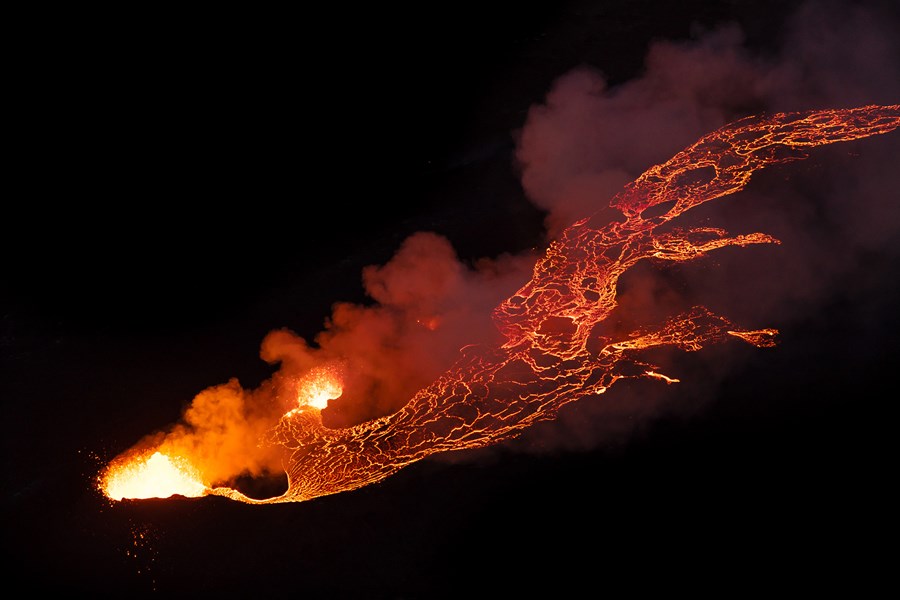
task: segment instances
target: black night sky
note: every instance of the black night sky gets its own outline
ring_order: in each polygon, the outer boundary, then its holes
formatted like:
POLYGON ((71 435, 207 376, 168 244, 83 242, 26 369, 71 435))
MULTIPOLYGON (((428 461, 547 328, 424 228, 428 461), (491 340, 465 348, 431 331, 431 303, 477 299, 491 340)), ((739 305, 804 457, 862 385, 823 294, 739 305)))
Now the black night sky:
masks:
MULTIPOLYGON (((16 87, 21 129, 5 204, 0 312, 0 393, 4 406, 3 532, 8 585, 30 592, 82 592, 98 597, 285 594, 315 598, 426 598, 497 594, 501 597, 654 592, 816 591, 845 589, 857 597, 892 573, 883 550, 895 510, 888 500, 894 444, 888 415, 900 328, 900 202, 896 172, 881 168, 900 150, 899 133, 818 149, 805 161, 770 168, 745 190, 699 215, 727 228, 761 230, 783 239, 780 246, 723 250, 701 265, 643 271, 727 316, 782 331, 777 348, 759 349, 736 342, 689 354, 658 357, 682 383, 624 382, 600 399, 579 402, 515 442, 473 454, 424 460, 377 485, 300 504, 253 507, 216 497, 109 503, 92 483, 104 463, 146 435, 174 423, 197 392, 235 377, 252 388, 275 370, 258 356, 264 334, 284 326, 311 340, 338 301, 366 303, 360 271, 388 262, 409 234, 428 230, 447 237, 464 263, 545 246, 547 207, 530 202, 515 155, 521 129, 561 76, 586 65, 603 74, 610 103, 626 113, 670 114, 645 56, 659 42, 697 44, 723 23, 737 26, 746 60, 741 72, 672 74, 676 89, 694 86, 689 106, 739 116, 759 110, 900 102, 898 41, 877 36, 900 22, 892 3, 677 2, 462 2, 416 9, 378 6, 268 10, 33 15, 27 20, 16 87), (735 83, 727 97, 696 82, 708 76, 735 83), (825 15, 806 29, 797 26, 798 15, 825 15)), ((661 146, 689 144, 675 118, 659 135, 661 146)), ((723 48, 712 41, 695 58, 703 61, 723 48)))

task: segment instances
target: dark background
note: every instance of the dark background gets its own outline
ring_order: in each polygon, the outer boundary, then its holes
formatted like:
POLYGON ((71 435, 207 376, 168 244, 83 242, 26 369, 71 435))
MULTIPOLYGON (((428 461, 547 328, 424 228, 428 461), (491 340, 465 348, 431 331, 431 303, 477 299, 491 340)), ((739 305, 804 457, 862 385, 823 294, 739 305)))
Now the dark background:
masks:
MULTIPOLYGON (((709 361, 719 351, 737 366, 720 384, 715 400, 689 416, 654 419, 628 440, 583 450, 518 451, 499 449, 470 460, 421 462, 378 485, 302 504, 252 507, 217 498, 108 503, 92 486, 99 467, 145 434, 174 422, 197 391, 235 377, 251 388, 273 372, 257 355, 266 332, 284 325, 311 338, 337 300, 363 302, 361 267, 387 262, 407 234, 426 229, 447 235, 464 261, 541 245, 543 214, 526 201, 513 166, 511 134, 559 75, 582 63, 600 65, 613 85, 638 75, 651 40, 688 38, 701 26, 736 19, 753 47, 776 41, 782 17, 795 2, 610 2, 462 3, 424 8, 304 8, 286 13, 168 12, 36 15, 24 21, 17 120, 24 130, 11 165, 21 185, 9 190, 5 204, 0 334, 4 417, 4 533, 8 581, 32 590, 79 591, 101 596, 214 592, 228 598, 278 592, 317 597, 406 598, 546 592, 559 596, 619 590, 768 590, 776 582, 801 589, 869 586, 890 564, 881 551, 894 509, 887 501, 893 450, 885 404, 891 402, 900 299, 896 255, 872 256, 842 291, 790 326, 776 349, 714 348, 683 360, 709 361)), ((699 381, 664 388, 673 405, 707 391, 699 381)), ((638 382, 622 393, 656 393, 660 385, 638 382)))

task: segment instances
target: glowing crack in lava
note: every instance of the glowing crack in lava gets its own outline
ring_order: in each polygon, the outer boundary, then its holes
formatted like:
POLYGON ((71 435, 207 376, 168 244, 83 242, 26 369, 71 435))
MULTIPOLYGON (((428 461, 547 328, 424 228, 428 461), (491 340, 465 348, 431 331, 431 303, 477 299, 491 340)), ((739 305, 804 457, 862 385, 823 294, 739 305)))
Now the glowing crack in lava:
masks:
MULTIPOLYGON (((253 504, 302 501, 351 490, 380 481, 406 466, 435 453, 480 447, 509 439, 536 422, 553 419, 562 406, 583 398, 602 394, 622 378, 647 377, 670 383, 676 382, 642 359, 640 351, 665 345, 692 352, 708 344, 735 338, 763 348, 775 344, 776 329, 744 330, 701 306, 672 317, 659 328, 636 331, 618 340, 600 336, 596 328, 617 306, 617 281, 641 260, 689 261, 721 247, 779 242, 764 233, 731 236, 718 228, 659 229, 693 207, 743 189, 753 173, 766 166, 806 158, 806 148, 886 133, 900 127, 900 105, 870 105, 856 108, 785 113, 741 119, 707 135, 666 162, 652 167, 609 201, 622 218, 609 223, 596 216, 573 223, 554 241, 536 264, 530 281, 496 308, 492 316, 505 341, 495 346, 467 348, 455 364, 393 414, 341 429, 325 427, 319 409, 322 399, 341 393, 340 378, 331 371, 310 372, 309 380, 292 383, 297 404, 268 425, 263 443, 281 452, 289 488, 280 496, 258 500, 230 487, 209 485, 213 478, 196 465, 187 449, 168 459, 196 477, 189 486, 160 490, 160 494, 214 494, 253 504)), ((125 454, 101 477, 101 487, 111 498, 136 497, 119 488, 120 472, 145 468, 125 454)))

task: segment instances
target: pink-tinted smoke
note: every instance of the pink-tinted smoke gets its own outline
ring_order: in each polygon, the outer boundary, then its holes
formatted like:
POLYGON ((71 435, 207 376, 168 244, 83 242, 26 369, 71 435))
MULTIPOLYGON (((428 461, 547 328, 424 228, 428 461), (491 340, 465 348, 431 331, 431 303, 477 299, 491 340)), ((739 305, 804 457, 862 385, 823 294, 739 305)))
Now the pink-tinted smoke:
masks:
MULTIPOLYGON (((517 136, 516 158, 524 190, 534 203, 547 211, 546 224, 551 238, 574 220, 597 212, 599 198, 608 198, 651 165, 659 163, 707 131, 749 114, 896 102, 900 95, 900 42, 895 34, 900 25, 895 13, 855 2, 808 2, 790 17, 777 47, 764 53, 751 50, 740 27, 729 22, 690 41, 658 41, 648 48, 643 75, 615 87, 607 84, 602 65, 583 65, 556 79, 544 102, 533 106, 517 136)), ((896 253, 900 224, 899 180, 893 163, 900 152, 897 135, 844 147, 827 149, 785 179, 775 171, 763 175, 736 200, 704 207, 691 217, 736 233, 766 231, 782 241, 782 246, 743 253, 725 252, 691 267, 663 272, 644 264, 620 282, 620 326, 628 328, 637 319, 650 319, 697 302, 725 311, 748 326, 782 325, 817 308, 849 281, 866 253, 896 253)), ((584 403, 532 436, 534 447, 582 447, 629 434, 649 421, 641 417, 668 412, 690 413, 696 406, 673 405, 666 395, 643 385, 639 394, 620 393, 599 403, 584 403)), ((696 365, 693 375, 708 387, 702 402, 714 394, 717 383, 733 366, 721 350, 715 361, 696 365)))

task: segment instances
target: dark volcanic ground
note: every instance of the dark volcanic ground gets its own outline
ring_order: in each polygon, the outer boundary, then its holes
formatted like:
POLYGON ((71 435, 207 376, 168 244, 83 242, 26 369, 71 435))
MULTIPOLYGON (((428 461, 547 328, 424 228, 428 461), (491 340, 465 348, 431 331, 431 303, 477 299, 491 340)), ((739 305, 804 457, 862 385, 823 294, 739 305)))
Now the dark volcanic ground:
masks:
MULTIPOLYGON (((731 18, 742 24, 749 45, 763 47, 777 37, 785 2, 565 3, 436 6, 414 15, 395 9, 315 9, 295 15, 183 14, 124 15, 108 27, 84 14, 36 18, 38 68, 22 78, 30 129, 16 163, 27 186, 10 193, 4 231, 4 274, 0 310, 0 387, 5 415, 3 506, 7 583, 28 591, 68 591, 110 596, 213 594, 244 598, 279 592, 317 598, 424 598, 478 594, 602 594, 616 590, 716 591, 837 588, 859 594, 888 570, 890 450, 887 410, 900 330, 897 252, 871 252, 850 269, 846 285, 784 323, 777 348, 713 347, 677 361, 682 373, 717 372, 716 385, 690 378, 675 386, 639 381, 610 391, 613 407, 645 395, 692 409, 634 422, 635 434, 583 446, 545 443, 540 435, 466 459, 422 461, 379 485, 302 504, 252 507, 217 498, 108 503, 92 486, 100 466, 141 437, 175 421, 195 393, 234 376, 251 388, 273 372, 257 355, 265 333, 283 325, 312 338, 337 300, 364 302, 360 269, 387 261, 410 232, 432 230, 447 236, 464 260, 540 246, 543 214, 525 199, 513 161, 513 133, 559 75, 582 63, 600 65, 613 85, 638 75, 651 40, 688 38, 699 29, 731 18), (733 364, 725 376, 709 365, 733 364)), ((565 416, 569 424, 590 423, 597 415, 575 405, 565 416)), ((781 170, 758 183, 759 196, 789 179, 781 170)))

